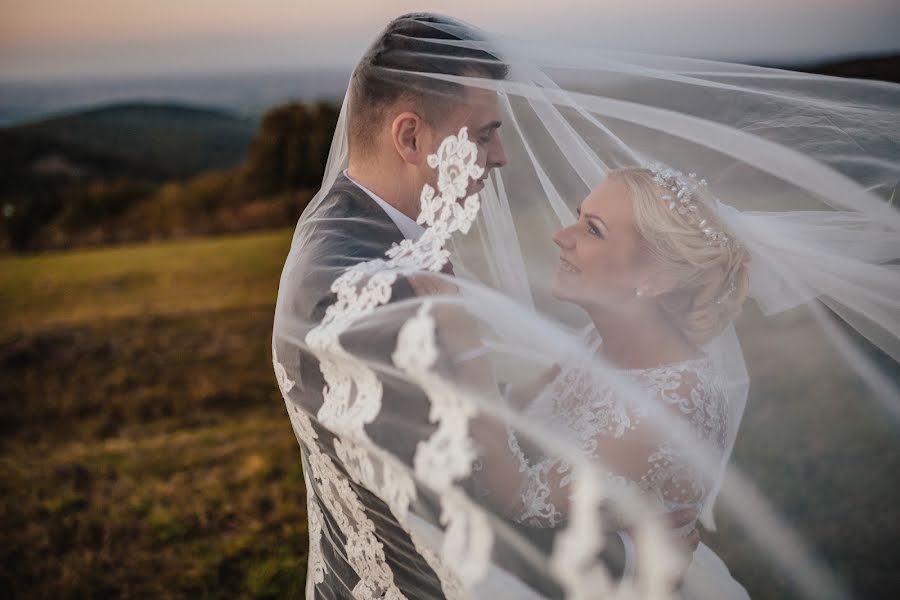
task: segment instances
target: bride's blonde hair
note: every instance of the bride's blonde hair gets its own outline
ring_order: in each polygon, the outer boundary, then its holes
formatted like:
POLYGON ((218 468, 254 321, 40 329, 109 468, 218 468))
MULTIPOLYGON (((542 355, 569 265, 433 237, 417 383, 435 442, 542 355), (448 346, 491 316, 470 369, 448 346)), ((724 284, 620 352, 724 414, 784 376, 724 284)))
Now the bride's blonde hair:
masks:
POLYGON ((714 210, 712 196, 701 186, 693 190, 693 200, 698 212, 692 214, 682 214, 670 206, 669 190, 664 190, 655 180, 654 171, 642 168, 625 168, 609 172, 609 176, 625 185, 630 192, 637 229, 642 237, 644 250, 648 252, 654 266, 672 287, 658 297, 659 305, 692 342, 701 345, 712 339, 738 316, 747 294, 749 253, 727 231, 714 210), (727 241, 711 241, 702 228, 725 233, 727 241), (702 226, 698 225, 698 218, 706 221, 702 226))

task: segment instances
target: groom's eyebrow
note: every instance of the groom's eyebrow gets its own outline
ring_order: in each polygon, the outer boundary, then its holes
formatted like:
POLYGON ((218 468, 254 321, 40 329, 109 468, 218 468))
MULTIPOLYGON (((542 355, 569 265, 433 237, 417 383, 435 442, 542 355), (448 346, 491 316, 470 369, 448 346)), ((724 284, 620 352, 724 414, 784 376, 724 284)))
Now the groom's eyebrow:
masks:
POLYGON ((501 127, 502 122, 498 120, 490 122, 479 129, 479 133, 485 133, 493 129, 497 129, 501 127))

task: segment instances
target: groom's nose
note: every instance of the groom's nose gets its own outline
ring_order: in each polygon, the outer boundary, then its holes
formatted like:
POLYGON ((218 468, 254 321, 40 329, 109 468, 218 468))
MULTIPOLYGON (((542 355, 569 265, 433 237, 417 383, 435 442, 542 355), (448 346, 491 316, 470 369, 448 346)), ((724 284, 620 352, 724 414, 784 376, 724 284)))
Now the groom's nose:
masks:
POLYGON ((505 154, 505 151, 498 137, 488 150, 487 161, 487 166, 492 169, 495 168, 503 168, 507 163, 507 158, 505 154))

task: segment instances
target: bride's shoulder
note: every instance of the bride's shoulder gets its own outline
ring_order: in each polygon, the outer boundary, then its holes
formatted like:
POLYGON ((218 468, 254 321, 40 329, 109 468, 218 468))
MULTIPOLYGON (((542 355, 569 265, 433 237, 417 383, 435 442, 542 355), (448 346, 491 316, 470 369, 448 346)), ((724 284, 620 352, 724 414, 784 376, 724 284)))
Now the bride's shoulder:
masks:
POLYGON ((680 408, 698 409, 705 405, 722 403, 726 400, 721 375, 710 357, 705 355, 699 357, 646 369, 635 370, 634 374, 647 385, 657 389, 665 400, 678 404, 680 408))
POLYGON ((683 415, 701 432, 704 439, 716 439, 722 444, 727 427, 728 401, 722 374, 716 367, 710 357, 703 357, 646 370, 641 377, 675 413, 683 415))

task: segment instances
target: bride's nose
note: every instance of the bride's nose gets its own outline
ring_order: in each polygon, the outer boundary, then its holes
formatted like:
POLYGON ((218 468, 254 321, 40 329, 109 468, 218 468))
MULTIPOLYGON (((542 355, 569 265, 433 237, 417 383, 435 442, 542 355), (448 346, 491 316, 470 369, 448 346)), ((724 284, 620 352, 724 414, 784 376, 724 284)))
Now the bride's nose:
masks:
POLYGON ((569 233, 569 228, 565 228, 558 231, 553 237, 554 242, 562 249, 571 250, 574 246, 574 237, 569 233))

